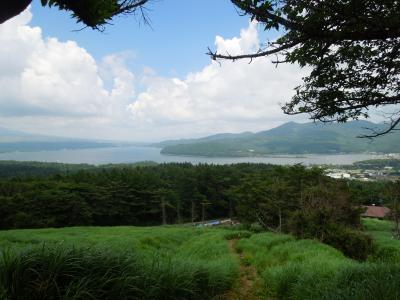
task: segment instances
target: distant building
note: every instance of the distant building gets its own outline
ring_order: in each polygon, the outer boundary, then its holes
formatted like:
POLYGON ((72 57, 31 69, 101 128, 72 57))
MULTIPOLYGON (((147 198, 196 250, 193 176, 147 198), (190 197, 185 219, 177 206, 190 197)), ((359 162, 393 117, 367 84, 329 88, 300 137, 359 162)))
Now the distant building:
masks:
POLYGON ((382 219, 388 217, 391 211, 389 208, 381 206, 377 206, 374 205, 370 206, 364 206, 362 207, 366 209, 364 213, 361 214, 361 217, 377 218, 382 219))
POLYGON ((350 179, 351 177, 352 176, 348 173, 340 172, 330 172, 332 173, 327 173, 327 177, 328 176, 335 179, 350 179))

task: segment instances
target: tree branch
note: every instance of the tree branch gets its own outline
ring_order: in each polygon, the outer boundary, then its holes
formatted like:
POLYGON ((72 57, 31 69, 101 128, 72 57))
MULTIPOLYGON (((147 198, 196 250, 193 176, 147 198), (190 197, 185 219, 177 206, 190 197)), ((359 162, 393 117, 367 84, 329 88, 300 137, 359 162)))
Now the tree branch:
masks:
POLYGON ((377 131, 371 128, 367 128, 373 133, 369 134, 357 136, 359 138, 367 138, 372 139, 386 134, 395 130, 400 130, 396 128, 399 123, 400 125, 400 116, 394 119, 392 117, 391 120, 390 124, 388 128, 382 131, 377 131))
POLYGON ((123 13, 131 13, 133 12, 147 3, 150 0, 131 1, 133 0, 125 0, 120 4, 120 8, 116 11, 114 15, 120 14, 123 13))
POLYGON ((232 55, 228 54, 227 55, 219 54, 216 52, 212 52, 209 47, 209 52, 206 54, 209 55, 213 60, 222 59, 234 60, 245 59, 251 59, 259 57, 266 56, 277 53, 292 48, 297 45, 301 43, 301 40, 297 40, 290 43, 281 46, 274 49, 263 51, 251 54, 236 55, 232 55))
POLYGON ((269 12, 268 10, 261 7, 252 7, 251 5, 245 4, 242 1, 238 0, 231 0, 232 3, 238 7, 239 7, 246 12, 244 13, 251 14, 258 21, 260 21, 266 23, 272 21, 276 22, 281 25, 285 27, 287 28, 285 29, 292 29, 294 30, 299 29, 299 25, 282 17, 275 14, 269 12))

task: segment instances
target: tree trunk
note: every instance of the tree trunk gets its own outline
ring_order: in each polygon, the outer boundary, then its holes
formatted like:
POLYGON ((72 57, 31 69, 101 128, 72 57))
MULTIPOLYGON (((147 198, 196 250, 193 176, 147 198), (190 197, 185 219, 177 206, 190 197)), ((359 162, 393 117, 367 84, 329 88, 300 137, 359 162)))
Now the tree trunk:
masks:
POLYGON ((281 208, 279 208, 279 232, 283 231, 282 230, 282 219, 281 208))
POLYGON ((180 202, 178 202, 177 207, 177 220, 178 224, 181 224, 182 223, 181 212, 181 206, 180 202))
POLYGON ((195 204, 193 200, 191 202, 191 222, 194 223, 195 217, 195 204))
POLYGON ((167 224, 167 220, 166 209, 165 200, 163 197, 161 200, 162 217, 162 224, 165 225, 167 224))

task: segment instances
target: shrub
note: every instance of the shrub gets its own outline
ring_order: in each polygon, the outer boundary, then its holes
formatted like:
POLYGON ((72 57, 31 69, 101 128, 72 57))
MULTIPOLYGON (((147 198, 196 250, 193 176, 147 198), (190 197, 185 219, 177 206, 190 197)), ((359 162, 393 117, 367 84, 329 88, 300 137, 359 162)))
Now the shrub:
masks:
POLYGON ((327 244, 332 246, 340 250, 347 256, 351 258, 363 261, 366 260, 369 255, 373 253, 374 248, 372 238, 367 234, 360 231, 350 229, 339 226, 331 226, 327 231, 325 236, 322 241, 327 244))
POLYGON ((329 211, 317 210, 312 212, 308 212, 298 211, 293 214, 289 222, 288 230, 298 238, 306 238, 317 239, 342 251, 348 257, 359 260, 366 260, 368 256, 373 252, 373 240, 369 235, 346 225, 335 223, 329 220, 329 211))

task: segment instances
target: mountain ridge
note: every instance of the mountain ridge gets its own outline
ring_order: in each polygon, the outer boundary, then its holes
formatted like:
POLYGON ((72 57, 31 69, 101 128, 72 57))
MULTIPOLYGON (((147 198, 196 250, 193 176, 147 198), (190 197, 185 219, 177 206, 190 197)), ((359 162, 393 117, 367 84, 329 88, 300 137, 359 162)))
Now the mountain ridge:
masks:
POLYGON ((51 151, 67 149, 85 149, 92 148, 111 147, 116 145, 116 143, 87 139, 52 136, 29 133, 0 127, 0 153, 13 152, 17 151, 21 152, 42 151, 51 151))
POLYGON ((357 136, 364 135, 370 133, 367 129, 383 130, 385 124, 378 124, 363 120, 361 121, 353 121, 345 123, 325 123, 317 122, 301 123, 289 122, 268 130, 261 131, 253 133, 248 132, 236 134, 219 134, 197 139, 189 139, 183 140, 167 141, 155 144, 162 148, 161 153, 171 155, 182 155, 228 157, 261 156, 280 154, 325 154, 379 152, 383 153, 400 152, 400 134, 392 133, 372 140, 364 138, 357 138, 357 136))

